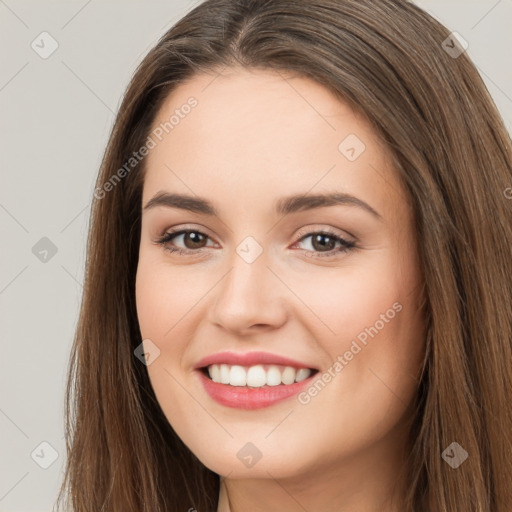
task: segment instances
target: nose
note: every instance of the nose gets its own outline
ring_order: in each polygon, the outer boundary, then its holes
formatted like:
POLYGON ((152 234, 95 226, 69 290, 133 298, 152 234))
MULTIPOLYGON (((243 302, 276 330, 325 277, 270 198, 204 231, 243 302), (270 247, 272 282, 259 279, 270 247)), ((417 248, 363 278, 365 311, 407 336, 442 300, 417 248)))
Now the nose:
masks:
POLYGON ((209 312, 209 319, 213 324, 239 336, 267 330, 277 329, 285 323, 288 314, 286 302, 286 297, 291 293, 280 279, 275 271, 270 268, 268 260, 263 252, 255 261, 248 263, 235 252, 231 267, 213 290, 215 298, 209 312))

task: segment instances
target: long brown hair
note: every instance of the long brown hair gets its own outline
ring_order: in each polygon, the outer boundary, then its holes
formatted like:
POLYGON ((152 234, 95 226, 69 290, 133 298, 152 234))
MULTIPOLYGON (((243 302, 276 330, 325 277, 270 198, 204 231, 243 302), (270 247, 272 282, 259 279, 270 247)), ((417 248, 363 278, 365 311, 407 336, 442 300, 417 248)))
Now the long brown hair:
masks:
POLYGON ((510 137, 478 72, 449 30, 412 3, 401 0, 206 0, 186 15, 159 40, 136 70, 123 99, 101 165, 91 212, 83 298, 70 361, 66 399, 67 468, 57 503, 65 497, 74 512, 129 512, 216 511, 220 477, 202 465, 172 430, 155 397, 145 367, 133 354, 141 340, 135 304, 135 281, 140 237, 141 201, 145 159, 127 171, 126 162, 144 145, 156 114, 165 98, 176 86, 200 72, 214 72, 228 66, 289 70, 316 80, 364 115, 387 145, 413 206, 426 296, 427 343, 422 378, 418 387, 415 421, 411 430, 408 469, 407 511, 511 512, 512 508, 512 312, 512 162, 510 137), (469 455, 456 470, 442 458, 442 451, 456 441, 469 455))

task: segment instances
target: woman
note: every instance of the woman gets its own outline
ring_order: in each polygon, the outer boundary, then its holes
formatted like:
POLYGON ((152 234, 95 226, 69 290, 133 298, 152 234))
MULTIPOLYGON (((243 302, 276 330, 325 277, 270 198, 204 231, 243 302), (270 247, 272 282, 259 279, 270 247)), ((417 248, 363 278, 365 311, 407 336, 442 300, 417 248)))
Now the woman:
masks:
POLYGON ((512 508, 512 413, 507 399, 512 388, 512 212, 509 192, 512 182, 510 138, 485 87, 457 37, 416 6, 400 0, 271 0, 205 0, 169 30, 141 63, 125 94, 99 173, 92 211, 83 302, 71 360, 67 398, 68 460, 60 498, 66 493, 73 510, 162 511, 352 510, 509 512, 512 508))

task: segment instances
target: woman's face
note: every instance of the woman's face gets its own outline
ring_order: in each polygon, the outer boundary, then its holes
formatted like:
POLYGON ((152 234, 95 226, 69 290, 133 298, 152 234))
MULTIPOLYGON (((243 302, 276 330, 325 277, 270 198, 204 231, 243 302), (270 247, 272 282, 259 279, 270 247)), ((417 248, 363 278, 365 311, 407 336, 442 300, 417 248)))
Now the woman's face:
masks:
POLYGON ((198 75, 178 87, 167 99, 153 125, 142 199, 142 225, 136 287, 137 312, 152 385, 167 420, 191 451, 212 471, 235 478, 294 477, 335 467, 383 467, 400 459, 424 350, 424 326, 420 306, 421 277, 411 208, 392 168, 385 148, 367 122, 315 81, 276 72, 232 68, 219 75, 198 75), (170 232, 190 231, 169 237, 163 246, 156 243, 170 232), (337 199, 311 198, 338 193, 337 199))

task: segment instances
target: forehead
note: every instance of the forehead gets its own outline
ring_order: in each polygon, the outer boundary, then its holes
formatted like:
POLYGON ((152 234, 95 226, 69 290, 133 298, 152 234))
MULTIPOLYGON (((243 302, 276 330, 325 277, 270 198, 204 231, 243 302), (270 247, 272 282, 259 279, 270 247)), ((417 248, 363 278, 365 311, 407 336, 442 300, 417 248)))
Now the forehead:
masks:
POLYGON ((161 190, 176 190, 205 197, 217 196, 221 202, 236 202, 236 196, 247 207, 262 207, 262 199, 268 199, 269 208, 275 198, 296 193, 346 191, 362 197, 377 208, 385 209, 384 200, 396 200, 401 191, 392 171, 387 149, 365 119, 320 84, 306 77, 292 76, 289 72, 235 68, 216 73, 196 75, 176 88, 166 99, 154 121, 152 131, 156 144, 147 157, 143 197, 145 201, 161 190))

